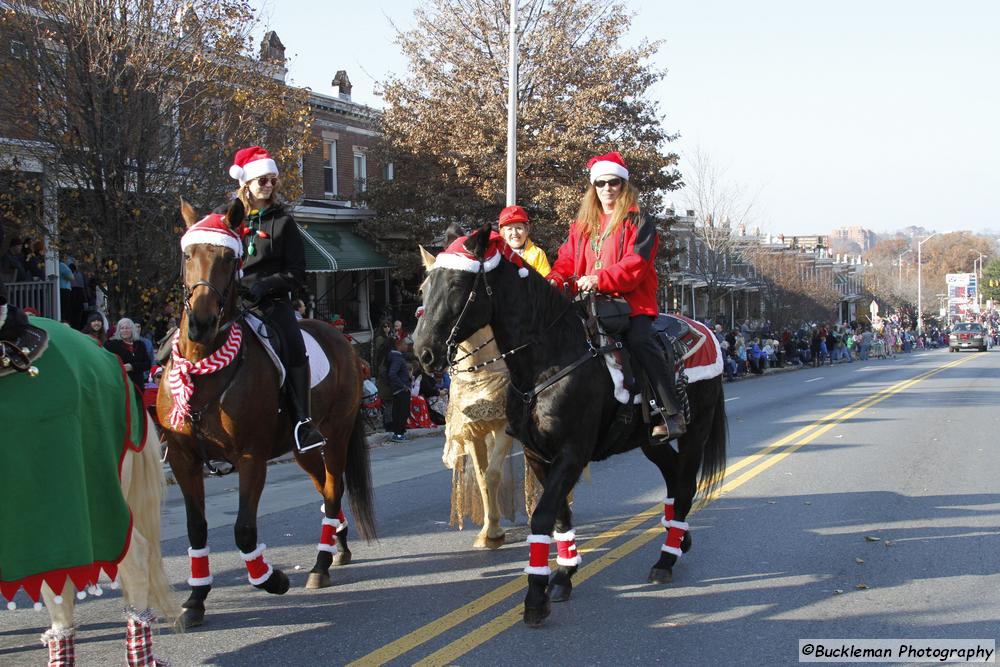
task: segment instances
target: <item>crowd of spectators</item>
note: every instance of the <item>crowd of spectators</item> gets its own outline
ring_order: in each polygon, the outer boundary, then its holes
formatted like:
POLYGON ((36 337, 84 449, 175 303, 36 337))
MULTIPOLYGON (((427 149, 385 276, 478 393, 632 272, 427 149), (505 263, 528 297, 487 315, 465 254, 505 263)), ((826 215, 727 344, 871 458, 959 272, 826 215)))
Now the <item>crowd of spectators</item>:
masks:
MULTIPOLYGON (((725 330, 722 324, 714 324, 714 331, 724 355, 724 372, 727 381, 733 381, 745 376, 763 374, 767 369, 776 368, 829 365, 888 358, 911 352, 916 349, 932 348, 947 345, 946 333, 930 326, 921 336, 895 316, 877 320, 874 328, 870 323, 855 321, 841 324, 819 323, 804 323, 796 329, 773 330, 769 321, 744 320, 738 327, 725 330)), ((709 320, 704 323, 712 327, 713 322, 709 320)))

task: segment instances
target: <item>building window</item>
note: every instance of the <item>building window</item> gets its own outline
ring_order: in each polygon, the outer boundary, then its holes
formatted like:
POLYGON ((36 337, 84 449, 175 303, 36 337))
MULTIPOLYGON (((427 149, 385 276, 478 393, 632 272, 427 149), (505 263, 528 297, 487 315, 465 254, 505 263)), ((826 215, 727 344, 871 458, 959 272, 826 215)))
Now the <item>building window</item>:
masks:
POLYGON ((394 165, 391 161, 384 166, 383 172, 383 179, 389 181, 394 180, 394 165))
POLYGON ((324 187, 324 193, 329 196, 336 196, 338 193, 336 173, 337 148, 336 141, 323 141, 323 165, 324 187))
POLYGON ((365 153, 359 152, 354 152, 354 168, 355 192, 366 192, 367 170, 367 157, 365 153))

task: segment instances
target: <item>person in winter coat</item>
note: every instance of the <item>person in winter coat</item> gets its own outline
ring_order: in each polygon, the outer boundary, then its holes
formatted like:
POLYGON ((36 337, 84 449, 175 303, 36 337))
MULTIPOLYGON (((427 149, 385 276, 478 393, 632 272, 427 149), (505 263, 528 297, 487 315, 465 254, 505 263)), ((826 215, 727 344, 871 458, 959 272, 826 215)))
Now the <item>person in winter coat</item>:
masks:
POLYGON ((136 338, 136 326, 130 318, 121 318, 117 323, 113 337, 104 343, 104 347, 115 354, 120 358, 131 381, 139 388, 140 392, 144 390, 147 375, 151 366, 151 361, 143 341, 136 338))
POLYGON ((629 181, 629 171, 617 151, 592 158, 588 163, 591 183, 583 196, 576 220, 570 225, 569 238, 562 246, 548 278, 558 289, 569 287, 583 293, 596 292, 622 295, 631 307, 627 343, 637 362, 636 366, 643 368, 654 390, 664 422, 655 425, 652 432, 653 442, 666 442, 684 433, 687 427, 674 392, 674 368, 652 336, 652 323, 657 313, 658 278, 654 264, 659 241, 655 223, 647 219, 638 206, 638 191, 629 181))
POLYGON ((545 276, 552 270, 545 252, 540 247, 536 246, 530 238, 531 225, 526 211, 520 206, 512 205, 503 209, 499 216, 499 232, 507 243, 524 261, 529 266, 535 269, 540 275, 545 276))
POLYGON ((408 338, 396 342, 394 349, 390 350, 388 365, 388 378, 393 399, 392 404, 392 427, 393 433, 391 440, 395 442, 402 442, 406 440, 406 424, 410 411, 410 403, 412 383, 412 379, 406 354, 412 344, 408 338))
POLYGON ((266 150, 259 146, 252 146, 236 152, 229 174, 241 184, 235 195, 244 205, 246 217, 240 229, 244 248, 243 276, 240 282, 240 296, 247 305, 259 309, 267 321, 278 330, 282 342, 281 351, 288 378, 286 386, 294 423, 293 434, 297 448, 301 451, 324 443, 325 439, 312 423, 310 412, 310 374, 305 345, 291 304, 292 295, 304 289, 305 273, 305 254, 302 236, 290 211, 278 198, 279 175, 277 166, 266 150))

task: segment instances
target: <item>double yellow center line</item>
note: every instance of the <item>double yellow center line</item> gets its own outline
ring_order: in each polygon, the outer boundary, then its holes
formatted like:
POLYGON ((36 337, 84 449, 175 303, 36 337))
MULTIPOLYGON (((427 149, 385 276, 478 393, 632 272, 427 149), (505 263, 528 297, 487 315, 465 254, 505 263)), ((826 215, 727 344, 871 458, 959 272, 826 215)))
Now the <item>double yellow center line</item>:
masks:
MULTIPOLYGON (((932 376, 961 364, 975 357, 966 356, 886 388, 823 417, 770 444, 758 452, 727 466, 726 480, 719 489, 720 494, 734 490, 833 428, 863 411, 903 391, 932 376)), ((526 577, 519 576, 477 599, 352 662, 352 666, 382 665, 393 660, 466 622, 525 589, 526 577)), ((416 663, 420 665, 447 665, 520 621, 523 609, 519 603, 416 663)), ((581 567, 573 579, 575 586, 583 582, 664 533, 658 522, 631 539, 581 567)), ((662 504, 656 504, 580 545, 580 553, 592 552, 662 514, 662 504)))

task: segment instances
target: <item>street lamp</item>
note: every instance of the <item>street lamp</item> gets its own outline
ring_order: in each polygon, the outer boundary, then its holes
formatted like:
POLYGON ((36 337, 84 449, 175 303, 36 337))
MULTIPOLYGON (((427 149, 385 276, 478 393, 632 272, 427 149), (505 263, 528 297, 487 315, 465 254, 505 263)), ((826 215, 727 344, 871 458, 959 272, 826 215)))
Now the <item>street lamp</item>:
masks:
POLYGON ((933 234, 918 242, 918 292, 917 315, 917 331, 918 335, 922 333, 923 329, 922 310, 922 256, 921 252, 923 244, 938 234, 938 232, 934 232, 933 234))

